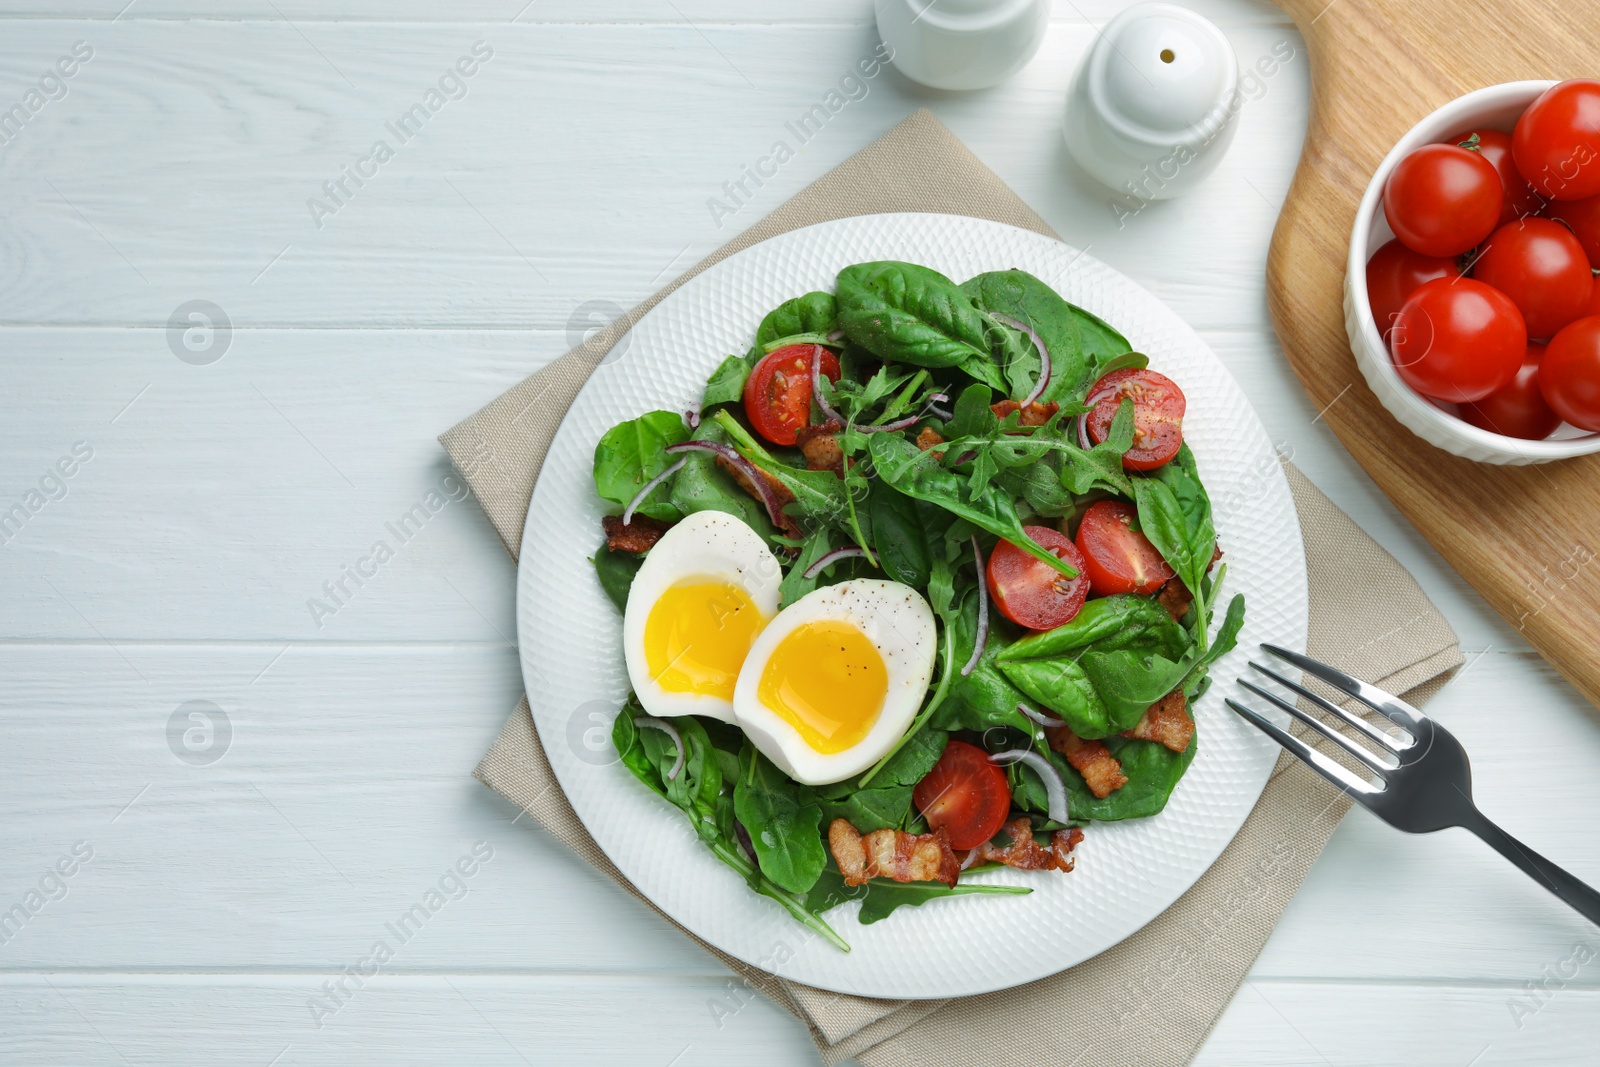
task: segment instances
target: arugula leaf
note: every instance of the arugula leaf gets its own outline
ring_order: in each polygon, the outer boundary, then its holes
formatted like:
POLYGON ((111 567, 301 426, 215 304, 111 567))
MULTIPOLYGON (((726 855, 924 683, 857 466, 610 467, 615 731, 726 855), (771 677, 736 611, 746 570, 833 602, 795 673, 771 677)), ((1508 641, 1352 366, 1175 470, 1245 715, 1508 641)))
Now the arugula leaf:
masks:
POLYGON ((1086 450, 1074 449, 1062 452, 1060 476, 1063 486, 1069 491, 1079 496, 1098 491, 1107 491, 1125 497, 1133 497, 1132 482, 1122 466, 1122 456, 1132 445, 1134 426, 1133 402, 1124 397, 1109 428, 1106 440, 1086 450))
POLYGON ((595 567, 602 589, 620 612, 625 610, 629 591, 633 580, 643 563, 643 557, 632 553, 611 550, 602 544, 591 561, 595 567))
POLYGON ((820 832, 821 809, 810 789, 791 780, 749 743, 740 759, 740 774, 734 788, 734 812, 750 836, 762 873, 781 888, 796 894, 806 893, 819 878, 827 859, 820 832))
POLYGON ((702 396, 701 410, 703 414, 718 405, 742 401, 745 383, 753 365, 746 356, 730 355, 718 366, 709 379, 702 396))
MULTIPOLYGON (((864 926, 886 919, 896 909, 906 906, 918 906, 935 899, 974 894, 1003 895, 1025 895, 1032 892, 1031 887, 996 884, 982 884, 963 881, 952 887, 936 881, 897 882, 887 878, 877 878, 868 882, 858 920, 864 926)), ((970 869, 965 875, 975 873, 970 869)))
MULTIPOLYGON (((1108 370, 1110 361, 1129 350, 1129 342, 1116 330, 1091 313, 1066 301, 1042 280, 1018 269, 981 274, 963 283, 962 288, 984 311, 1003 314, 1028 324, 1039 334, 1051 354, 1052 376, 1040 401, 1064 402, 1082 399, 1089 385, 1108 370)), ((1038 362, 1026 337, 1016 333, 1026 351, 1024 366, 1017 369, 1016 380, 1028 383, 1023 392, 1036 380, 1038 362)))
MULTIPOLYGON (((595 447, 593 475, 597 493, 604 499, 625 507, 649 480, 656 477, 675 460, 663 451, 666 446, 688 439, 689 431, 678 412, 653 411, 614 426, 603 435, 595 447)), ((668 500, 666 487, 657 487, 635 512, 662 521, 671 522, 681 518, 681 510, 668 500)))
POLYGON ((960 288, 937 271, 909 263, 882 261, 849 266, 840 272, 837 282, 838 323, 850 339, 884 359, 928 368, 958 368, 995 389, 1003 390, 1006 385, 990 351, 987 319, 960 288))
POLYGON ((765 316, 756 333, 756 345, 762 347, 775 340, 801 334, 826 334, 835 330, 836 302, 832 293, 814 291, 786 301, 765 316))

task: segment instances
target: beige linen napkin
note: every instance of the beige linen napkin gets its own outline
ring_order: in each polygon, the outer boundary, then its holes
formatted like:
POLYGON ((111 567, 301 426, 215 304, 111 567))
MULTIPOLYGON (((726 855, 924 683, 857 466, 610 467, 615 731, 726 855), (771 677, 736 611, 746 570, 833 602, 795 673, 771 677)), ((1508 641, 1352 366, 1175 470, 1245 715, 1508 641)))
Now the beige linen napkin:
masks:
MULTIPOLYGON (((944 1001, 879 1000, 818 990, 744 964, 701 942, 722 963, 806 1022, 827 1064, 854 1056, 869 1067, 965 1067, 970 1064, 1176 1065, 1188 1062, 1227 1004, 1350 801, 1284 755, 1250 817, 1213 867, 1165 913, 1113 949, 1066 971, 1007 991, 944 1001)), ((551 439, 581 384, 628 327, 682 281, 733 252, 782 232, 827 220, 870 213, 919 211, 972 215, 1054 235, 1047 225, 927 111, 920 110, 586 343, 523 381, 439 438, 515 557, 532 488, 551 439)), ((1309 653, 1421 704, 1462 662, 1456 635, 1409 574, 1292 466, 1285 465, 1305 541, 1310 592, 1309 653)), ((525 697, 476 771, 478 778, 526 810, 541 826, 643 900, 592 840, 561 791, 535 732, 525 697)))

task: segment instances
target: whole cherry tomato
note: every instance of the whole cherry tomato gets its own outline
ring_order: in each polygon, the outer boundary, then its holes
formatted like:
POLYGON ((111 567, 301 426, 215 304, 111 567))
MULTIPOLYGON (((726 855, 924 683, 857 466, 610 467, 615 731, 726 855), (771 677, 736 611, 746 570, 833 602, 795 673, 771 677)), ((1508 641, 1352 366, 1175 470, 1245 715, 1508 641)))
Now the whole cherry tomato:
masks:
POLYGON ((1560 425, 1561 419, 1549 406, 1538 387, 1538 368, 1547 346, 1531 342, 1524 361, 1511 381, 1480 401, 1460 405, 1460 417, 1470 424, 1494 433, 1529 440, 1541 440, 1547 437, 1560 425))
POLYGON ((1003 825, 1010 810, 1012 798, 1004 770, 994 763, 983 749, 969 743, 952 739, 947 742, 940 758, 914 788, 912 799, 932 830, 945 829, 951 849, 961 850, 975 848, 994 837, 1003 825))
POLYGON ((1174 458, 1182 444, 1181 423, 1186 410, 1186 399, 1181 389, 1170 378, 1149 369, 1125 368, 1107 373, 1089 388, 1085 402, 1091 408, 1085 419, 1085 428, 1090 439, 1096 444, 1105 441, 1123 398, 1131 398, 1134 404, 1134 427, 1133 444, 1123 456, 1123 465, 1126 469, 1144 471, 1155 469, 1174 458))
POLYGON ((1591 268, 1600 267, 1600 195, 1579 200, 1550 202, 1541 213, 1545 217, 1561 222, 1571 230, 1583 248, 1591 268))
POLYGON ((1396 239, 1383 244, 1367 263, 1366 272, 1369 302, 1376 323, 1381 334, 1387 334, 1406 299, 1423 283, 1438 278, 1456 278, 1460 272, 1453 258, 1426 256, 1413 251, 1396 239))
POLYGON ((821 373, 836 383, 842 374, 837 357, 821 345, 797 344, 775 349, 756 364, 746 380, 743 395, 744 406, 751 425, 762 437, 775 444, 791 446, 796 443, 798 430, 809 424, 812 395, 811 363, 817 350, 821 350, 821 373))
POLYGON ((1479 281, 1463 278, 1454 280, 1436 279, 1418 288, 1406 302, 1388 339, 1398 375, 1416 392, 1438 400, 1460 403, 1478 401, 1512 380, 1527 350, 1527 334, 1521 313, 1507 295, 1479 281))
POLYGON ((1592 271, 1580 243, 1566 227, 1549 219, 1529 218, 1506 224, 1494 232, 1472 267, 1472 277, 1505 293, 1522 313, 1530 338, 1550 338, 1567 324, 1584 315, 1590 303, 1594 286, 1592 271))
POLYGON ((1513 134, 1513 153, 1518 170, 1539 193, 1556 200, 1577 200, 1600 194, 1600 81, 1578 79, 1565 81, 1548 89, 1527 108, 1517 122, 1513 134))
POLYGON ((1600 431, 1600 315, 1580 319, 1566 327, 1550 341, 1539 368, 1538 385, 1550 407, 1568 423, 1587 431, 1600 431))
POLYGON ((1038 631, 1050 630, 1071 620, 1082 608, 1090 590, 1090 580, 1085 571, 1085 562, 1077 546, 1063 534, 1052 528, 1040 526, 1024 526, 1024 532, 1045 549, 1063 560, 1079 573, 1070 579, 1049 565, 1004 539, 997 541, 986 566, 989 589, 999 610, 1007 619, 1025 628, 1038 631))
POLYGON ((1083 571, 1088 577, 1092 590, 1099 595, 1126 593, 1151 594, 1174 576, 1174 571, 1144 533, 1133 528, 1136 512, 1132 505, 1119 501, 1102 500, 1089 506, 1080 523, 1076 543, 1085 564, 1083 571))
POLYGON ((1504 199, 1500 220, 1501 224, 1536 214, 1545 203, 1545 199, 1536 192, 1516 168, 1512 150, 1512 137, 1502 131, 1484 128, 1467 131, 1448 140, 1465 148, 1479 152, 1495 169, 1501 180, 1504 199))
POLYGON ((1432 144, 1420 147, 1401 160, 1384 184, 1383 204, 1386 219, 1399 240, 1414 251, 1433 257, 1457 256, 1476 246, 1493 231, 1500 219, 1504 198, 1499 174, 1483 154, 1454 145, 1432 144))

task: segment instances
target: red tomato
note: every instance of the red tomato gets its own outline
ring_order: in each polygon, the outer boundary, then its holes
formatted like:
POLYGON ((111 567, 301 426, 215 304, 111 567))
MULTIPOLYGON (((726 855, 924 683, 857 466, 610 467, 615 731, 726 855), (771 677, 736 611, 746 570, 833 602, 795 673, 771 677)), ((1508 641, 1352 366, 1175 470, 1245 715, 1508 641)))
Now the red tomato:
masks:
POLYGON ((1477 129, 1467 131, 1448 140, 1470 150, 1479 152, 1495 169, 1501 181, 1504 198, 1500 219, 1501 224, 1536 214, 1546 201, 1530 186, 1517 169, 1513 157, 1511 135, 1498 130, 1488 129, 1477 129))
POLYGON ((1550 341, 1539 368, 1538 385, 1545 399, 1558 415, 1573 426, 1590 431, 1600 431, 1600 315, 1580 319, 1566 327, 1550 341))
POLYGON ((1493 433, 1529 440, 1541 440, 1547 437, 1559 426, 1561 419, 1549 407, 1538 387, 1538 367, 1547 347, 1543 344, 1531 343, 1521 366, 1511 381, 1479 402, 1460 405, 1459 413, 1463 421, 1493 433))
POLYGON ((1174 576, 1174 572, 1145 534, 1132 528, 1136 509, 1127 503, 1106 500, 1095 503, 1086 511, 1079 525, 1076 544, 1085 562, 1085 569, 1092 591, 1100 595, 1127 593, 1152 594, 1174 576))
POLYGON ((1147 471, 1163 465, 1176 455, 1182 443, 1181 423, 1186 410, 1186 398, 1181 390, 1170 378, 1149 369, 1126 368, 1107 373, 1089 389, 1085 402, 1093 408, 1086 416, 1086 429, 1091 440, 1098 445, 1106 439, 1122 398, 1131 398, 1134 403, 1134 434, 1132 446, 1123 457, 1123 467, 1132 470, 1147 471))
POLYGON ((1538 192, 1553 199, 1565 201, 1581 199, 1600 194, 1600 82, 1580 79, 1558 83, 1535 100, 1518 119, 1513 134, 1513 153, 1518 170, 1538 192))
POLYGON ((1412 250, 1428 256, 1445 257, 1459 255, 1478 245, 1498 225, 1504 200, 1499 173, 1482 154, 1453 145, 1431 144, 1420 147, 1401 160, 1385 183, 1383 198, 1385 217, 1399 240, 1412 250))
POLYGON ((1388 339, 1398 375, 1417 393, 1440 400, 1461 403, 1480 400, 1513 379, 1527 349, 1527 334, 1521 313, 1507 295, 1477 280, 1433 280, 1418 288, 1406 302, 1388 339))
POLYGON ((1595 285, 1589 308, 1585 316, 1596 315, 1600 315, 1600 281, 1597 281, 1595 285))
POLYGON ((1085 571, 1085 563, 1077 546, 1063 534, 1049 527, 1025 525, 1024 530, 1033 540, 1077 570, 1079 575, 1069 579, 1047 564, 1004 539, 997 542, 986 565, 989 590, 1000 612, 1013 623, 1031 630, 1050 630, 1071 620, 1082 608, 1091 586, 1085 571))
POLYGON ((1461 274, 1453 258, 1425 256, 1411 250, 1398 240, 1391 240, 1381 247, 1368 262, 1366 269, 1369 303, 1380 332, 1386 335, 1407 298, 1423 283, 1438 278, 1455 278, 1461 274))
POLYGON ((1583 248, 1591 268, 1600 267, 1600 195, 1579 200, 1567 201, 1551 201, 1541 213, 1545 216, 1565 224, 1573 233, 1583 248))
MULTIPOLYGON (((779 348, 767 355, 755 365, 745 383, 743 401, 747 416, 756 432, 774 444, 794 446, 799 429, 809 424, 812 396, 811 363, 816 345, 798 344, 779 348)), ((831 381, 838 382, 841 374, 838 358, 824 347, 820 369, 831 381)))
POLYGON ((984 750, 968 742, 949 740, 940 759, 914 788, 912 799, 932 829, 945 828, 951 849, 964 850, 974 848, 992 839, 1004 824, 1011 807, 1011 795, 1004 770, 992 762, 984 750))
POLYGON ((1582 316, 1590 304, 1594 286, 1591 268, 1580 243, 1566 227, 1549 219, 1529 218, 1504 225, 1494 232, 1472 267, 1472 277, 1505 293, 1522 313, 1530 338, 1549 338, 1573 320, 1582 316))

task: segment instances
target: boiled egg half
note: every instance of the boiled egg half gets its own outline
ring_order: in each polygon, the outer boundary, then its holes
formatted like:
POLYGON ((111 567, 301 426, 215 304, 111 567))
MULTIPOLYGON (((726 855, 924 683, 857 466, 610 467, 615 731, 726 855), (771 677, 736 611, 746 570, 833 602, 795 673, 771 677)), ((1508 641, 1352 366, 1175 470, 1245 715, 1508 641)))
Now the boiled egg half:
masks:
POLYGON ((771 761, 799 783, 817 785, 836 782, 860 773, 886 754, 905 731, 925 699, 935 662, 936 632, 933 611, 918 590, 901 583, 875 579, 856 579, 817 589, 786 608, 759 633, 747 654, 732 697, 735 722, 771 761))
POLYGON ((736 681, 757 636, 777 612, 781 574, 779 563, 760 536, 738 517, 709 509, 691 514, 671 527, 650 550, 633 581, 626 604, 623 628, 625 661, 633 689, 644 709, 654 716, 702 715, 732 723, 736 681))

